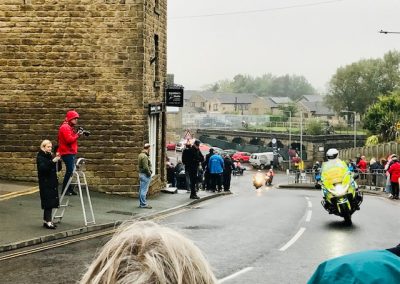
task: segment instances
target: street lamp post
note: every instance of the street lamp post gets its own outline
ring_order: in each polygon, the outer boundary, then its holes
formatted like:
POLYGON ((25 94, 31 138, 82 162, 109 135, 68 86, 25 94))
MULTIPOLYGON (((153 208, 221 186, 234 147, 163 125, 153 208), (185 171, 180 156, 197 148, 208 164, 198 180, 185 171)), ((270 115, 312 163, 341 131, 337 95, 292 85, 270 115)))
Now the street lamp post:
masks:
POLYGON ((344 110, 340 112, 345 113, 352 113, 354 116, 354 148, 358 147, 356 145, 356 128, 357 130, 356 125, 356 111, 350 111, 344 110))
POLYGON ((303 113, 302 111, 300 112, 301 116, 300 132, 300 157, 302 161, 303 159, 303 148, 302 150, 303 146, 303 113))
MULTIPOLYGON (((290 111, 284 111, 289 113, 289 140, 288 155, 289 153, 289 151, 291 147, 291 136, 292 120, 292 112, 290 111)), ((289 156, 289 170, 291 170, 291 159, 290 155, 287 156, 289 156)))

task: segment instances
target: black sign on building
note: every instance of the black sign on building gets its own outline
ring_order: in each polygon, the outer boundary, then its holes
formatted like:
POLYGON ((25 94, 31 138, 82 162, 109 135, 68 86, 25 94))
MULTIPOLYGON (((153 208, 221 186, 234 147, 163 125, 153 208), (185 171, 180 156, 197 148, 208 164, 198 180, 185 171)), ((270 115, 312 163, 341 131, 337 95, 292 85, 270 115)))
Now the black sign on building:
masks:
POLYGON ((152 103, 148 105, 148 109, 149 115, 152 115, 160 113, 164 111, 165 111, 164 108, 164 104, 162 103, 152 103))
POLYGON ((184 88, 183 86, 173 85, 175 86, 170 86, 166 88, 166 106, 181 107, 183 107, 184 97, 184 88))

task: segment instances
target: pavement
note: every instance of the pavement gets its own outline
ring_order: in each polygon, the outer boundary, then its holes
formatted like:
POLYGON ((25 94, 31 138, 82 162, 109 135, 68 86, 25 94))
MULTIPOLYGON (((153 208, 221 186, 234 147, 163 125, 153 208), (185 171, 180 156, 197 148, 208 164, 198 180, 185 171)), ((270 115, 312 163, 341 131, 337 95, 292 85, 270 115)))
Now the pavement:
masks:
POLYGON ((79 196, 70 196, 69 205, 66 209, 61 222, 55 230, 50 230, 43 227, 43 211, 41 208, 38 186, 34 183, 26 183, 0 180, 0 216, 1 220, 0 233, 0 253, 33 245, 95 231, 114 227, 127 220, 155 218, 160 215, 167 214, 206 200, 223 195, 230 194, 225 192, 218 193, 214 193, 203 191, 198 192, 200 200, 192 200, 186 190, 178 190, 173 194, 164 189, 160 194, 148 198, 148 202, 152 209, 143 209, 138 207, 139 203, 137 198, 96 192, 90 191, 93 208, 96 223, 85 226, 84 221, 82 208, 79 196))

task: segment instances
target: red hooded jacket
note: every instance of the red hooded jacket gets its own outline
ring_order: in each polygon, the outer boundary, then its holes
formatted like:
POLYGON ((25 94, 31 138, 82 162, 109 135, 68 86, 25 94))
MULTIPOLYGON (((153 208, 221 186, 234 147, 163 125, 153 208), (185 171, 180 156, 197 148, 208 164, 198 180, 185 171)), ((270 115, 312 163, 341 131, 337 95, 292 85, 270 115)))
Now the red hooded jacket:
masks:
POLYGON ((400 164, 399 162, 395 162, 389 167, 388 171, 390 174, 390 178, 391 182, 399 183, 400 173, 400 164))
POLYGON ((62 157, 62 155, 73 154, 77 154, 78 149, 78 145, 77 141, 79 137, 79 135, 75 132, 74 127, 70 125, 70 121, 75 118, 79 118, 79 114, 75 111, 72 110, 67 112, 66 117, 64 121, 61 125, 59 129, 58 136, 58 151, 62 157))

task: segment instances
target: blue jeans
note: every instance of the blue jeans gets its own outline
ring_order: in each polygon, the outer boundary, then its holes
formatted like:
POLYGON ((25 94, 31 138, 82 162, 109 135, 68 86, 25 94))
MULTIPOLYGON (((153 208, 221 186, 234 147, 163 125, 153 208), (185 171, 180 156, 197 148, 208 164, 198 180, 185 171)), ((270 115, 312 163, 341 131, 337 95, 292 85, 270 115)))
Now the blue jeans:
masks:
POLYGON ((146 196, 148 191, 149 186, 151 179, 151 177, 147 177, 147 175, 143 173, 140 173, 139 176, 140 183, 139 188, 139 197, 140 207, 143 207, 147 206, 146 196))
MULTIPOLYGON (((63 155, 61 158, 64 162, 66 166, 66 170, 63 182, 62 191, 63 192, 70 178, 71 177, 75 167, 75 163, 76 155, 74 154, 66 154, 68 155, 63 155)), ((72 190, 72 188, 70 186, 68 190, 72 190)))

